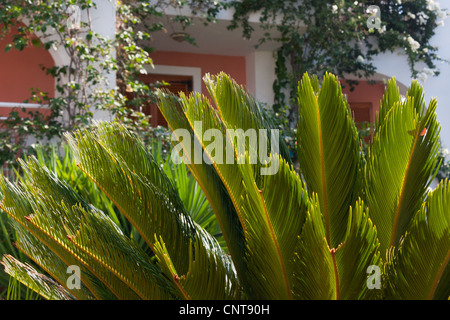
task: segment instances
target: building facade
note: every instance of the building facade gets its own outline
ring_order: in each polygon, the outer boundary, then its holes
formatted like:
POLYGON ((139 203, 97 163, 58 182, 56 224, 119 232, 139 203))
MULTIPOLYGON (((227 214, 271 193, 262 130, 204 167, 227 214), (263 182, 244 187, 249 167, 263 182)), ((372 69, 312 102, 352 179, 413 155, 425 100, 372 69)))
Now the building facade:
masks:
MULTIPOLYGON (((219 13, 217 23, 206 26, 194 19, 194 24, 185 31, 196 40, 196 47, 176 36, 182 31, 171 25, 165 32, 154 32, 151 45, 156 51, 150 55, 155 67, 147 66, 148 75, 145 79, 149 82, 164 80, 172 84, 174 89, 206 93, 206 88, 201 79, 206 73, 215 74, 222 71, 228 74, 247 89, 258 100, 269 105, 273 104, 274 96, 272 85, 275 79, 275 64, 274 53, 277 43, 267 43, 255 49, 256 41, 243 39, 240 30, 228 31, 227 26, 232 18, 233 11, 227 10, 219 13)), ((56 94, 54 80, 43 72, 40 65, 50 66, 55 65, 60 66, 66 64, 68 57, 64 55, 64 51, 57 48, 48 50, 41 48, 30 47, 21 52, 5 53, 3 49, 13 35, 15 30, 0 42, 0 117, 6 117, 13 107, 18 105, 27 110, 37 109, 37 104, 22 103, 30 97, 30 88, 37 88, 56 94)), ((374 121, 386 80, 394 76, 403 94, 412 80, 406 57, 400 53, 379 54, 374 61, 378 72, 373 78, 364 81, 352 92, 344 89, 357 120, 374 121), (377 80, 377 85, 369 85, 368 80, 377 80)), ((433 96, 438 98, 438 119, 442 125, 441 138, 444 147, 450 147, 450 129, 448 125, 450 118, 450 64, 439 65, 440 76, 427 78, 423 83, 427 103, 433 96)), ((97 10, 93 11, 91 17, 94 29, 101 34, 110 37, 114 37, 116 25, 114 1, 104 0, 97 0, 97 10)), ((438 28, 432 42, 439 47, 439 54, 442 58, 450 60, 450 25, 445 25, 438 28)), ((258 16, 255 14, 248 19, 255 27, 255 35, 254 39, 258 39, 258 32, 265 32, 258 28, 258 16)), ((98 112, 94 117, 102 119, 110 119, 110 114, 98 112)), ((108 76, 111 88, 115 88, 115 78, 113 73, 108 76)), ((165 16, 181 14, 177 11, 166 10, 165 16)), ((450 10, 450 3, 442 1, 442 6, 450 10)), ((156 124, 164 123, 155 113, 156 124)), ((147 112, 158 113, 153 108, 147 112)))

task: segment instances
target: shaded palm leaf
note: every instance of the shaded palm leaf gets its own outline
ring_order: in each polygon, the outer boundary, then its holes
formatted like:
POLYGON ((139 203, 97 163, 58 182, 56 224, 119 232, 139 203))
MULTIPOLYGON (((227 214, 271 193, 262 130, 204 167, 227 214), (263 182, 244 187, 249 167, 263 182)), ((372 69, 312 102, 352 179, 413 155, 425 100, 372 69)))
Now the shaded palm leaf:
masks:
POLYGON ((65 288, 46 276, 33 269, 30 265, 24 264, 9 255, 4 255, 1 264, 5 267, 5 271, 23 284, 48 300, 73 300, 74 298, 65 288))
POLYGON ((450 219, 448 209, 450 205, 450 186, 449 181, 442 181, 433 192, 428 195, 426 202, 415 216, 398 249, 398 254, 391 253, 386 265, 387 283, 386 296, 390 299, 436 299, 447 300, 450 296, 450 268, 449 264, 450 256, 450 219))
MULTIPOLYGON (((83 266, 77 258, 77 256, 71 247, 59 242, 52 234, 39 228, 30 222, 29 215, 34 212, 33 198, 40 198, 33 195, 26 187, 15 185, 2 177, 0 181, 0 185, 2 189, 3 198, 1 204, 1 208, 10 216, 40 241, 64 262, 67 266, 72 265, 79 265, 82 273, 91 275, 90 271, 83 266)), ((97 299, 110 299, 115 297, 101 282, 97 283, 93 280, 94 276, 83 277, 82 282, 92 293, 97 299)), ((47 227, 50 231, 54 229, 53 223, 47 227)), ((64 236, 64 241, 68 240, 64 236)))
POLYGON ((75 289, 75 290, 68 288, 66 283, 68 278, 68 274, 67 271, 69 266, 39 240, 17 222, 13 220, 14 229, 17 231, 18 235, 15 245, 39 266, 44 270, 55 280, 68 291, 71 295, 77 299, 86 300, 91 300, 95 298, 86 286, 80 280, 80 287, 75 289))
POLYGON ((376 230, 369 218, 363 202, 357 202, 354 208, 350 208, 348 219, 348 225, 343 243, 337 248, 330 248, 326 239, 325 222, 320 210, 320 204, 316 195, 312 199, 297 251, 295 260, 298 267, 295 273, 295 292, 299 299, 366 299, 374 297, 378 292, 367 289, 367 275, 366 270, 370 266, 379 264, 379 245, 376 235, 376 230))

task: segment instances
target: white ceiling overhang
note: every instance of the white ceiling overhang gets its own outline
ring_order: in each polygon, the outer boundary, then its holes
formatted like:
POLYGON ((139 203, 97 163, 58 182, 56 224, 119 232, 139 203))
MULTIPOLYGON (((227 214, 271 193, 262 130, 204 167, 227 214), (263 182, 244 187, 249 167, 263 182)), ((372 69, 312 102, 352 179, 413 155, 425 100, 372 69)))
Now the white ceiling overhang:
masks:
MULTIPOLYGON (((273 51, 280 45, 275 41, 267 42, 256 48, 259 39, 262 38, 267 31, 260 27, 259 18, 259 14, 254 14, 249 17, 249 22, 254 29, 251 39, 244 39, 242 33, 242 29, 228 30, 234 11, 230 9, 222 11, 218 14, 216 22, 204 26, 204 19, 192 15, 189 10, 177 10, 169 8, 164 11, 164 15, 160 18, 153 20, 152 23, 160 21, 164 24, 166 30, 162 31, 152 32, 152 38, 149 45, 159 51, 184 52, 190 53, 211 54, 237 56, 245 56, 257 50, 262 51, 273 51), (172 18, 181 14, 192 17, 192 24, 183 30, 180 24, 171 21, 172 18), (185 41, 179 42, 171 38, 172 33, 184 32, 194 39, 197 45, 193 45, 185 41)), ((270 29, 271 37, 276 37, 278 33, 275 28, 270 29)))

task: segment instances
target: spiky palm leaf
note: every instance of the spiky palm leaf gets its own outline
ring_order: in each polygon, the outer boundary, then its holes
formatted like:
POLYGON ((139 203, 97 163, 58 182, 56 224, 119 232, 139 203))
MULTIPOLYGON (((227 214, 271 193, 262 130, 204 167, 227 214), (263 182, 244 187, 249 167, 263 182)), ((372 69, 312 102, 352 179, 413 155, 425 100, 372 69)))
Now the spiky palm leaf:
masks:
MULTIPOLYGON (((189 169, 212 208, 228 251, 224 250, 213 235, 196 223, 188 213, 175 186, 184 186, 179 175, 174 185, 140 141, 120 125, 99 123, 90 130, 83 130, 68 136, 79 166, 111 200, 134 227, 148 246, 150 254, 119 228, 115 221, 80 197, 67 185, 31 159, 22 163, 26 173, 22 183, 14 184, 2 178, 2 208, 16 220, 19 237, 18 246, 62 286, 66 286, 63 271, 71 264, 81 265, 83 282, 80 292, 67 287, 58 291, 59 297, 89 298, 260 299, 324 299, 421 298, 446 299, 449 295, 449 237, 450 187, 446 181, 431 193, 427 191, 434 172, 439 131, 435 113, 436 101, 425 108, 421 86, 414 82, 409 89, 406 99, 402 102, 394 80, 389 82, 382 102, 368 156, 364 159, 353 118, 337 78, 327 73, 320 86, 318 78, 305 75, 299 85, 298 155, 301 171, 296 172, 285 155, 274 130, 267 132, 269 137, 257 145, 245 141, 243 150, 236 143, 252 130, 272 129, 261 108, 244 90, 224 73, 215 77, 207 76, 205 81, 212 100, 195 93, 177 98, 164 91, 158 91, 159 106, 176 138, 176 151, 181 151, 189 169), (383 270, 381 289, 374 289, 367 284, 368 270, 374 267, 383 270), (251 157, 264 149, 274 151, 255 164, 251 157), (211 138, 224 141, 223 145, 212 143, 211 138), (276 163, 276 171, 263 171, 276 163)), ((26 267, 6 256, 3 262, 20 281, 30 281, 26 267)), ((48 284, 47 278, 35 277, 31 287, 44 293, 57 286, 48 284)))

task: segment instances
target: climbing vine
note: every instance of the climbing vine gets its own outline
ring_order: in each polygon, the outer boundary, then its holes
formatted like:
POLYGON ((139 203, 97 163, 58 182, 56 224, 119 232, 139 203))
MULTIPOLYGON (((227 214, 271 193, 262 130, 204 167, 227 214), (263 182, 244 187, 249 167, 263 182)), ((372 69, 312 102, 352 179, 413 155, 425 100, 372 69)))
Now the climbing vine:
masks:
MULTIPOLYGON (((22 51, 31 46, 41 47, 47 50, 62 50, 67 58, 67 64, 50 67, 42 67, 43 71, 55 78, 56 87, 55 94, 44 92, 38 88, 32 88, 27 103, 35 103, 45 106, 47 112, 35 111, 24 114, 26 109, 15 108, 2 123, 0 134, 0 160, 1 164, 14 163, 14 158, 32 150, 27 143, 30 136, 41 142, 48 141, 55 137, 61 137, 64 132, 85 126, 91 123, 95 111, 104 110, 114 115, 116 121, 122 122, 132 129, 142 134, 144 139, 156 136, 161 137, 161 131, 149 127, 149 116, 142 113, 135 107, 152 100, 154 88, 140 81, 138 76, 146 72, 145 65, 153 65, 149 53, 153 50, 149 42, 152 33, 167 28, 167 24, 176 23, 184 28, 188 27, 192 22, 192 18, 179 14, 163 24, 159 18, 168 7, 179 9, 189 7, 194 15, 201 16, 206 23, 214 22, 214 16, 221 7, 213 2, 196 0, 184 1, 159 0, 150 2, 142 0, 125 0, 116 2, 116 25, 115 36, 111 38, 95 32, 91 16, 93 11, 97 9, 96 1, 90 0, 20 0, 3 0, 0 4, 0 38, 14 31, 12 41, 3 48, 6 52, 22 51), (116 82, 111 85, 111 79, 116 82)), ((188 38, 188 42, 195 43, 195 39, 188 38)))
MULTIPOLYGON (((427 76, 439 74, 435 64, 443 59, 437 55, 437 47, 431 45, 430 41, 437 27, 442 24, 447 15, 435 0, 419 0, 415 1, 401 0, 351 0, 307 0, 299 1, 291 0, 285 1, 269 0, 265 1, 251 0, 243 0, 230 3, 235 9, 234 17, 229 29, 242 28, 244 37, 251 37, 254 30, 248 19, 250 14, 259 13, 262 28, 267 30, 264 37, 259 40, 259 44, 269 41, 277 41, 280 45, 276 53, 276 79, 273 85, 275 93, 275 110, 279 110, 286 104, 295 104, 294 100, 296 87, 300 76, 306 72, 320 75, 326 72, 331 72, 342 78, 349 74, 355 75, 360 78, 372 76, 376 71, 373 61, 373 57, 383 52, 400 50, 408 61, 412 77, 423 81, 427 76)), ((352 86, 357 82, 348 80, 347 84, 352 86)))
MULTIPOLYGON (((48 50, 63 50, 68 58, 68 64, 47 68, 43 67, 44 71, 55 78, 56 95, 33 88, 27 101, 46 105, 49 111, 45 116, 40 112, 30 112, 26 115, 18 109, 14 110, 4 122, 0 135, 0 161, 4 163, 26 151, 27 136, 33 136, 39 141, 60 137, 63 132, 87 125, 92 121, 94 110, 105 110, 113 114, 116 120, 149 137, 153 135, 148 116, 140 112, 137 106, 152 100, 154 88, 140 81, 139 75, 146 72, 145 66, 153 64, 149 55, 153 50, 151 43, 152 34, 157 31, 167 31, 171 22, 185 29, 193 23, 193 17, 201 17, 206 24, 215 22, 218 12, 226 8, 233 8, 234 14, 229 29, 241 28, 244 37, 249 38, 253 36, 253 28, 248 18, 252 13, 259 13, 260 25, 267 32, 258 41, 259 45, 271 40, 280 43, 276 53, 276 79, 273 85, 275 96, 274 112, 281 115, 286 109, 291 125, 296 120, 294 94, 300 76, 305 72, 320 74, 329 71, 341 77, 350 74, 360 77, 368 77, 376 72, 372 59, 382 52, 400 50, 408 61, 412 76, 422 81, 428 76, 438 75, 437 62, 442 60, 437 54, 437 48, 431 44, 430 40, 447 15, 435 0, 373 0, 369 1, 331 0, 290 0, 286 1, 266 0, 213 1, 209 0, 124 0, 116 2, 116 34, 112 39, 95 32, 91 20, 91 15, 96 6, 95 0, 3 0, 0 5, 0 37, 9 33, 12 28, 16 28, 13 40, 3 50, 13 52, 31 46, 43 47, 48 50), (161 19, 168 8, 178 12, 169 19, 161 19), (74 18, 74 7, 82 13, 80 19, 74 18), (368 11, 370 5, 379 7, 379 12, 368 11), (108 83, 111 73, 117 86, 108 83), (379 20, 370 19, 379 14, 379 20), (185 14, 186 7, 191 14, 185 14)), ((195 44, 195 39, 187 37, 187 41, 195 44)), ((356 83, 349 80, 347 84, 351 86, 356 83)))

